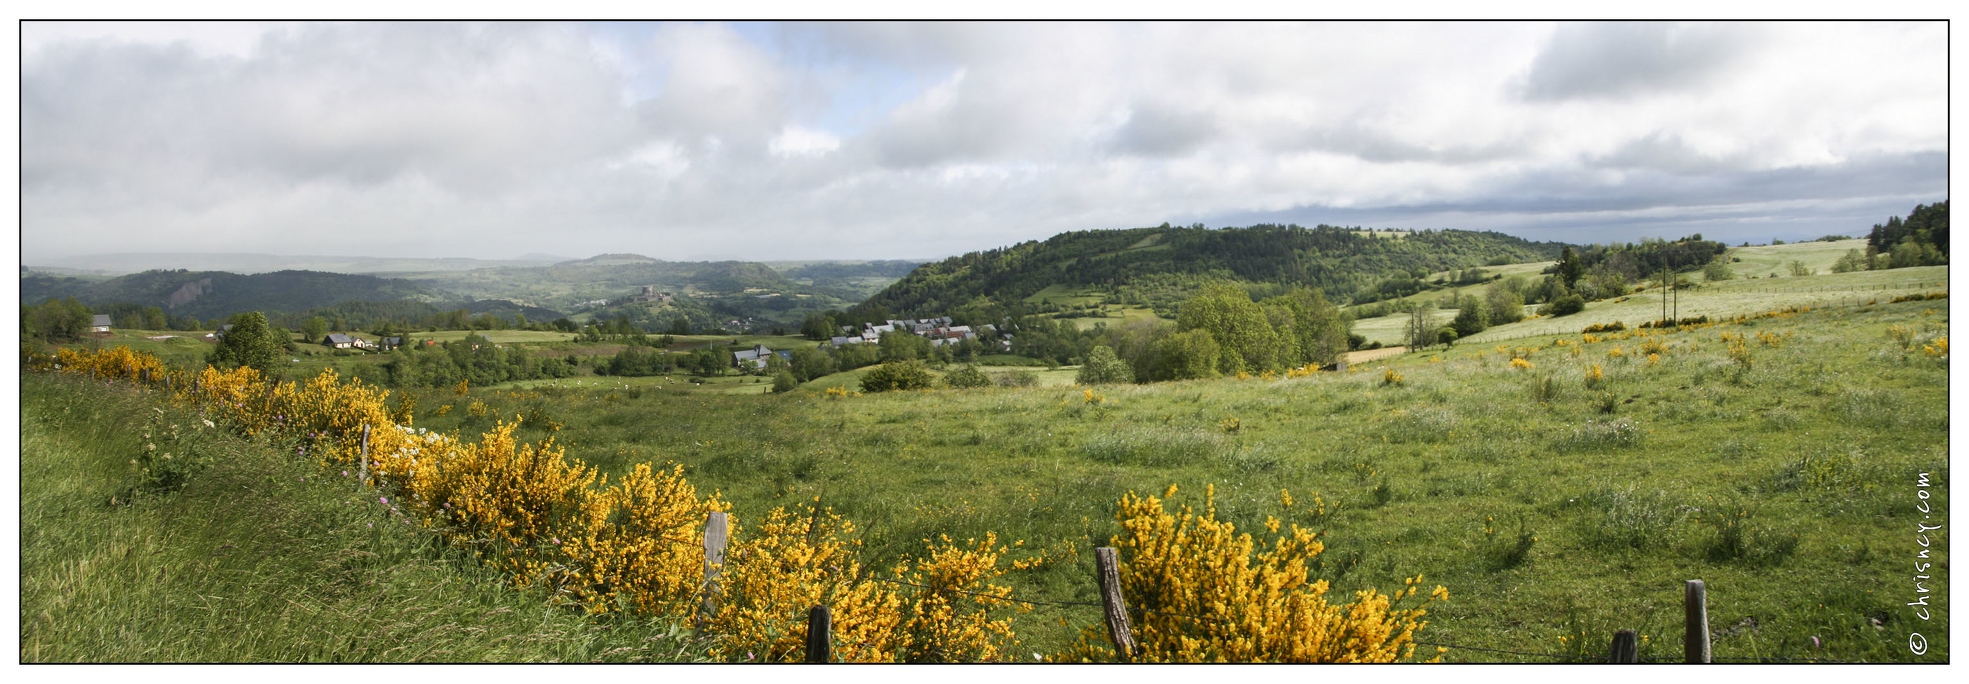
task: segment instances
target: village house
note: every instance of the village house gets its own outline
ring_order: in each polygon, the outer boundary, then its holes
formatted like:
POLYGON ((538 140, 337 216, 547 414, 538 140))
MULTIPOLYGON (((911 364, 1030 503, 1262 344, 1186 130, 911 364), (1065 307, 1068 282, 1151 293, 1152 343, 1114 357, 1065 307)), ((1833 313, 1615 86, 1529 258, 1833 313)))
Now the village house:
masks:
POLYGON ((952 325, 954 319, 943 317, 909 320, 886 320, 881 325, 865 324, 858 330, 852 326, 841 326, 842 335, 831 337, 829 344, 836 347, 851 344, 879 343, 882 334, 897 331, 905 331, 929 339, 933 346, 953 345, 965 340, 977 340, 982 334, 995 336, 996 332, 992 325, 984 325, 975 330, 970 326, 952 325))
POLYGON ((89 332, 108 335, 111 331, 111 316, 103 314, 94 314, 92 321, 92 326, 89 332))
POLYGON ((791 361, 791 352, 783 350, 779 351, 772 350, 761 343, 748 350, 733 352, 733 366, 743 370, 755 371, 764 369, 770 357, 776 355, 785 360, 791 361))
POLYGON ((376 345, 369 341, 350 335, 339 333, 330 333, 319 343, 325 346, 338 349, 374 349, 376 345))

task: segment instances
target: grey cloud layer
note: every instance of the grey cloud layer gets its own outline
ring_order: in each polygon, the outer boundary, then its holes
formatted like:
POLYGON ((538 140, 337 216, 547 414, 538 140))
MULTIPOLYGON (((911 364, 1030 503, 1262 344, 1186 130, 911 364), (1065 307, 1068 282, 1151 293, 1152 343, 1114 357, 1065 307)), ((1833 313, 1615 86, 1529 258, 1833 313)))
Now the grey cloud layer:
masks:
POLYGON ((1946 37, 1940 25, 1756 24, 828 24, 740 32, 724 25, 663 25, 642 33, 575 25, 340 24, 274 27, 250 49, 202 50, 197 43, 75 38, 28 40, 22 70, 24 257, 146 250, 504 257, 538 251, 568 254, 631 251, 669 258, 925 258, 1073 230, 1199 221, 1222 226, 1252 219, 1498 229, 1580 241, 1694 225, 1816 228, 1832 219, 1946 196, 1946 37))

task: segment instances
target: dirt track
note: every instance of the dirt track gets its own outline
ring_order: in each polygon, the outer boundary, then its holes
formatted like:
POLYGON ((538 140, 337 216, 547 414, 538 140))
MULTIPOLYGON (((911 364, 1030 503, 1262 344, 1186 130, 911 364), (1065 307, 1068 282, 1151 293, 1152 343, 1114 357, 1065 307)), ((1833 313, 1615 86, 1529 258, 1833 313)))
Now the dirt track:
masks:
POLYGON ((1394 347, 1385 347, 1377 349, 1349 352, 1346 356, 1347 364, 1352 365, 1366 363, 1378 359, 1405 353, 1409 350, 1403 345, 1394 347))

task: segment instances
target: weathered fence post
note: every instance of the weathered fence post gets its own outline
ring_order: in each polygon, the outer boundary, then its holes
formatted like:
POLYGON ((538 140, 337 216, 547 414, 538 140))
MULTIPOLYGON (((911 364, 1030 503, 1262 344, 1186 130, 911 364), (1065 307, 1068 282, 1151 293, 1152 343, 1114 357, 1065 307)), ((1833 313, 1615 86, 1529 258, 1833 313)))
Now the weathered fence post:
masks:
POLYGON ((368 472, 370 425, 364 424, 362 431, 359 453, 359 482, 366 486, 369 481, 368 472))
POLYGON ((1684 641, 1685 663, 1711 663, 1711 644, 1706 612, 1706 586, 1703 580, 1688 580, 1685 585, 1685 636, 1684 641))
POLYGON ((720 594, 717 578, 723 565, 728 536, 727 515, 722 512, 712 512, 708 515, 703 535, 704 553, 704 583, 698 617, 699 629, 703 628, 717 613, 717 601, 720 594))
POLYGON ((1638 662, 1638 644, 1636 631, 1631 630, 1619 630, 1614 635, 1610 651, 1611 652, 1609 662, 1615 664, 1633 664, 1638 662))
POLYGON ((1121 659, 1125 662, 1132 662, 1137 647, 1133 641, 1125 601, 1120 589, 1116 549, 1110 547, 1098 547, 1095 551, 1096 569, 1105 616, 1111 639, 1121 659))
POLYGON ((808 628, 805 644, 806 653, 805 663, 827 663, 832 662, 831 610, 825 606, 815 606, 810 609, 808 620, 808 628))

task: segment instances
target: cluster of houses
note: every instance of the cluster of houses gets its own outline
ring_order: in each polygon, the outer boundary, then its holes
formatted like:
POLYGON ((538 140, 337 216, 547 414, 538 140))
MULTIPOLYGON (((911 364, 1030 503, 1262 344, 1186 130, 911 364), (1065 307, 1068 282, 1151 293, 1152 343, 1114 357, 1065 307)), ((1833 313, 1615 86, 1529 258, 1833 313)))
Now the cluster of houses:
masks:
POLYGON ((979 326, 980 330, 975 330, 970 326, 952 326, 952 318, 946 317, 906 320, 887 320, 881 325, 870 323, 864 324, 859 330, 852 326, 841 326, 842 335, 831 337, 830 344, 840 346, 852 344, 879 343, 882 335, 891 332, 904 332, 928 338, 934 346, 951 345, 967 339, 974 340, 980 338, 980 332, 991 336, 996 330, 990 325, 979 326))
POLYGON ((625 298, 617 299, 598 299, 577 303, 572 307, 576 310, 609 306, 612 303, 617 304, 634 302, 645 303, 665 303, 673 301, 674 295, 667 291, 657 291, 653 285, 641 286, 638 293, 625 298))
MULTIPOLYGON (((841 327, 842 335, 832 337, 829 344, 836 347, 854 344, 877 344, 884 333, 901 332, 928 338, 933 346, 953 345, 965 340, 976 340, 983 336, 988 339, 1000 337, 992 325, 983 325, 974 330, 971 326, 953 325, 952 318, 946 317, 908 320, 887 320, 880 324, 865 324, 859 328, 848 326, 841 327)), ((786 350, 773 350, 763 345, 756 345, 750 349, 732 353, 732 365, 742 370, 761 370, 765 368, 770 357, 777 354, 781 359, 791 360, 791 352, 786 350)))

